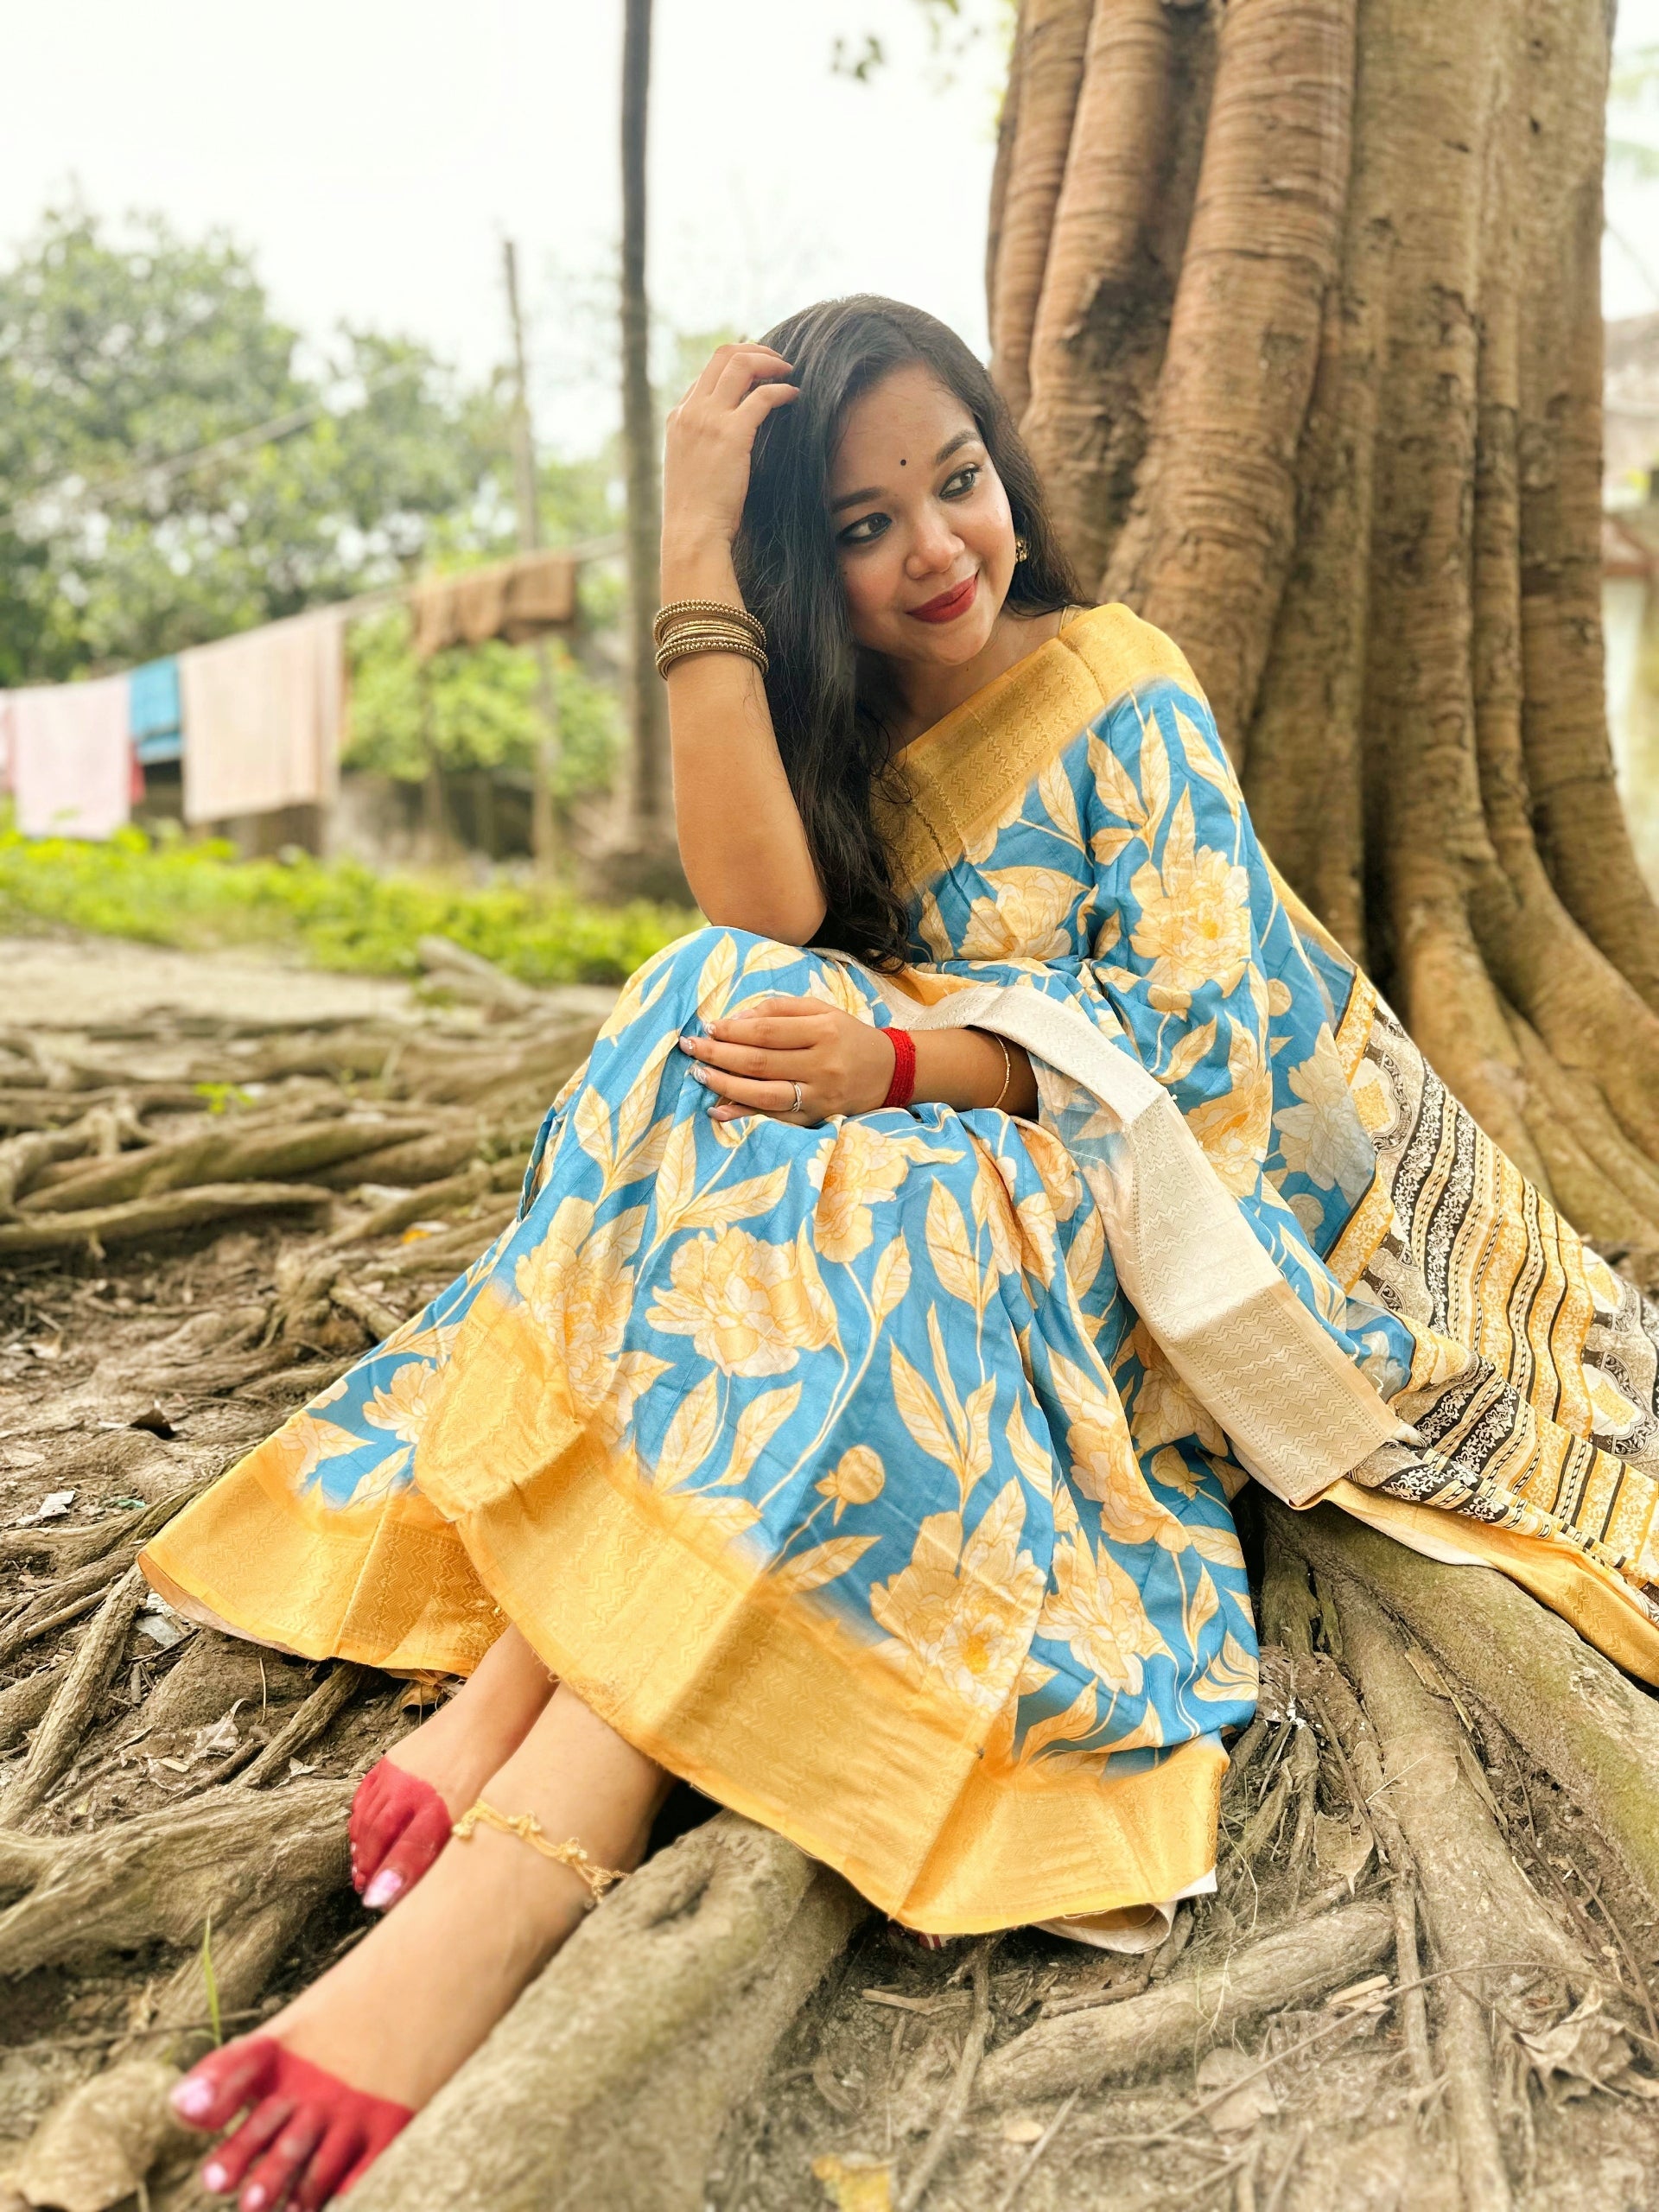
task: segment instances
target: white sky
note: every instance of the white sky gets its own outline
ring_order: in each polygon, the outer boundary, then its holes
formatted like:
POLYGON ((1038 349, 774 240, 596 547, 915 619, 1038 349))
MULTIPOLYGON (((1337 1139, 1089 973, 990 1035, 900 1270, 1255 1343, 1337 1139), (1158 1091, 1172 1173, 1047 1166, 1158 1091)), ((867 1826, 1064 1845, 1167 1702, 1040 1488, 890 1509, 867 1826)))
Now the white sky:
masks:
MULTIPOLYGON (((0 131, 0 245, 25 236, 48 200, 76 187, 99 213, 157 207, 188 233, 219 223, 252 247, 279 310, 316 337, 343 319, 420 336, 477 373, 505 352, 499 242, 507 230, 519 240, 532 316, 543 434, 567 448, 590 445, 609 400, 583 373, 594 350, 570 302, 598 298, 619 227, 616 137, 621 0, 73 0, 73 4, 5 10, 5 125, 0 131)), ((812 296, 864 288, 914 300, 984 345, 982 264, 999 56, 983 39, 942 89, 912 0, 659 0, 653 91, 652 284, 659 309, 680 327, 761 327, 812 296), (867 87, 831 73, 832 44, 874 30, 896 61, 867 87)), ((1652 284, 1610 243, 1605 265, 1607 312, 1623 315, 1659 308, 1659 183, 1619 188, 1611 211, 1618 229, 1650 264, 1652 284)), ((1623 0, 1619 44, 1659 43, 1659 0, 1623 0)), ((988 19, 995 0, 970 0, 988 19)))

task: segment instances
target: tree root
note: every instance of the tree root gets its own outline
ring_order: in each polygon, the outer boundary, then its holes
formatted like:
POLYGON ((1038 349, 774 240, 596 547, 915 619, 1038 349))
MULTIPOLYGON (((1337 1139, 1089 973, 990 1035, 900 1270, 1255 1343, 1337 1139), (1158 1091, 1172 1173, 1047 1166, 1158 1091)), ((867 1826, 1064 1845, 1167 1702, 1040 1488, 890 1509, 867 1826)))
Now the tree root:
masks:
POLYGON ((65 1671, 61 1666, 48 1667, 25 1677, 0 1692, 0 1751, 5 1751, 40 1720, 49 1705, 65 1671))
POLYGON ((1460 1689, 1484 1707, 1524 1751, 1594 1822, 1640 1890, 1659 1909, 1659 1704, 1629 1681, 1567 1623, 1497 1571, 1432 1561, 1327 1506, 1296 1515, 1266 1499, 1263 1511, 1271 1541, 1300 1554, 1322 1578, 1346 1577, 1361 1584, 1409 1628, 1460 1689))
POLYGON ((285 1776, 289 1760, 298 1757, 324 1733, 356 1694, 368 1670, 350 1662, 336 1664, 315 1689, 303 1700, 276 1735, 261 1750, 241 1777, 244 1789, 262 1789, 285 1776))
POLYGON ((1394 1940, 1394 1916, 1386 1904, 1367 1898, 1221 1955, 1206 1954, 1161 1986, 1116 2005, 1044 2020, 992 2054, 979 2071, 976 2104, 998 2107, 1051 2097, 1192 2059, 1262 2014, 1317 1998, 1374 1967, 1388 1955, 1394 1940))
POLYGON ((580 1929, 480 2050, 353 2190, 353 2212, 583 2212, 602 2204, 639 2212, 701 2212, 709 2157, 729 2110, 752 2087, 776 2042, 867 1910, 847 1886, 781 1839, 728 1813, 690 1833, 647 1864, 580 1929))
POLYGON ((109 1592, 66 1670, 39 1726, 20 1773, 12 1778, 0 1803, 9 1824, 21 1822, 39 1807, 54 1784, 72 1764, 118 1661, 149 1586, 136 1564, 129 1567, 109 1592))
POLYGON ((60 1839, 22 1838, 0 1831, 0 1891, 29 1883, 28 1892, 0 1916, 0 1977, 12 1977, 48 1964, 80 1964, 113 1949, 134 1949, 151 1942, 194 1946, 210 1915, 217 1926, 234 1921, 296 1883, 316 1895, 345 1885, 349 1875, 345 1816, 353 1785, 340 1781, 297 1779, 270 1796, 251 1801, 245 1791, 222 1793, 111 1827, 60 1839))
POLYGON ((327 1189, 302 1184, 249 1182, 206 1185, 118 1204, 0 1224, 0 1258, 73 1252, 94 1245, 107 1246, 135 1243, 237 1217, 313 1211, 331 1207, 335 1195, 327 1189))
MULTIPOLYGON (((374 1120, 327 1118, 296 1129, 290 1119, 277 1126, 251 1130, 232 1127, 154 1146, 113 1160, 91 1163, 23 1198, 18 1210, 25 1215, 85 1210, 200 1185, 279 1181, 308 1174, 332 1180, 342 1164, 432 1139, 437 1125, 429 1119, 413 1123, 377 1116, 374 1120)), ((347 1182, 363 1179, 353 1172, 347 1182)))

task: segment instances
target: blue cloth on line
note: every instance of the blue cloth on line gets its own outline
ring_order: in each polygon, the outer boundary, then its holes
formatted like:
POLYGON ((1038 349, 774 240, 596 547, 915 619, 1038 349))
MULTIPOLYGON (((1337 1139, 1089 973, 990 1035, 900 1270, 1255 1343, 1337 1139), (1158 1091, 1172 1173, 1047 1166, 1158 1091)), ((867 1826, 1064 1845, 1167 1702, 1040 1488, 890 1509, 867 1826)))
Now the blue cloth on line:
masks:
POLYGON ((130 731, 140 765, 155 766, 180 760, 183 753, 178 663, 171 656, 131 671, 129 679, 130 731))

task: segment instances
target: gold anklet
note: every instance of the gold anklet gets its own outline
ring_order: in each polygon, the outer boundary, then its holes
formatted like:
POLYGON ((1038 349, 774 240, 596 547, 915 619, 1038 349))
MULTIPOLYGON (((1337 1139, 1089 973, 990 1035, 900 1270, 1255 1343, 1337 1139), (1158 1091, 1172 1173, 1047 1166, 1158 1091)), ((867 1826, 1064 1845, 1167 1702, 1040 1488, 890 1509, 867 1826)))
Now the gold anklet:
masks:
POLYGON ((583 1847, 573 1839, 559 1845, 550 1841, 540 1821, 532 1814, 505 1815, 480 1798, 453 1825, 452 1834, 456 1840, 469 1840, 480 1824, 515 1836, 545 1858, 567 1866, 590 1891, 589 1909, 600 1903, 609 1890, 626 1878, 624 1872, 596 1867, 583 1847))

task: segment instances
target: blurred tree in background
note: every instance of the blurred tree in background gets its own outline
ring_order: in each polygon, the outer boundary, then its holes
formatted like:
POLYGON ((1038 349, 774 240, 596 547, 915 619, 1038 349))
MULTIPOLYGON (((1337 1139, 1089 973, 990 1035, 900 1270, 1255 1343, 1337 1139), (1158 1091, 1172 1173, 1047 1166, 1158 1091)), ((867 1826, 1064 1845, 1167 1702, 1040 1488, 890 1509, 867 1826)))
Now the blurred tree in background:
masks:
POLYGON ((439 521, 453 551, 488 552, 504 536, 505 428, 493 392, 465 390, 427 348, 413 341, 346 330, 315 369, 306 367, 300 334, 275 316, 247 252, 222 236, 187 242, 158 217, 136 218, 118 236, 82 208, 51 210, 0 277, 0 683, 60 678, 88 665, 130 664, 397 579, 428 556, 439 521))

